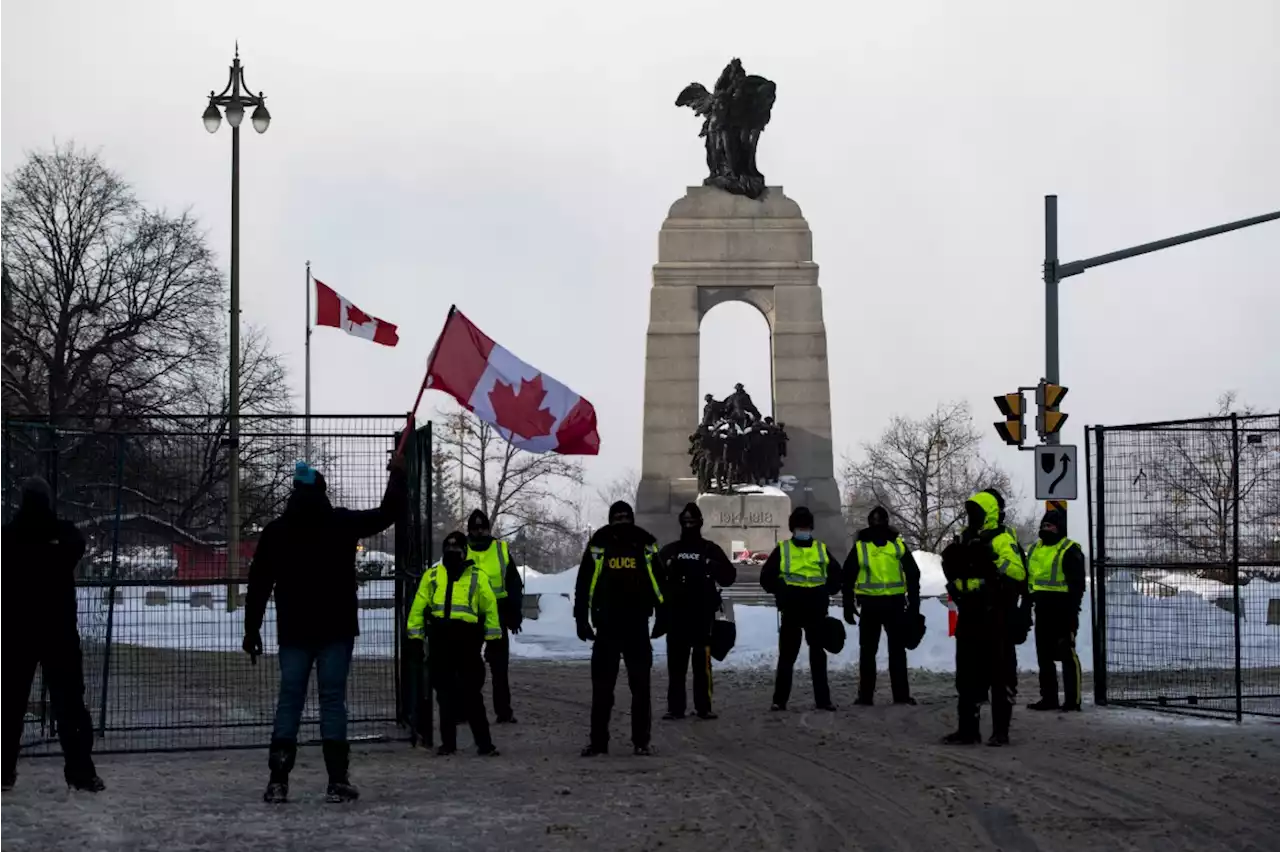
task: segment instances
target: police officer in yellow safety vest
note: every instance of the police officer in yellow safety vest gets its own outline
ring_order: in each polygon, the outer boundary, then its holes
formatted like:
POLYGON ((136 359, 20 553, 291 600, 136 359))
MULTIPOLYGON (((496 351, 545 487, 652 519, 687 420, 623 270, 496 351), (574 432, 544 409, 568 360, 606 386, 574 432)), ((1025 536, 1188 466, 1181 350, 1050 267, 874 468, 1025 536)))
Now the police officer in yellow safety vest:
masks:
POLYGON ((428 665, 438 701, 441 742, 436 754, 449 755, 457 752, 456 727, 459 720, 468 721, 479 755, 498 756, 491 737, 482 694, 485 672, 481 651, 481 644, 499 640, 502 634, 496 601, 487 577, 467 556, 467 537, 456 530, 445 537, 441 561, 424 572, 408 616, 407 630, 410 638, 428 640, 428 665))
POLYGON ((859 638, 860 660, 857 706, 873 706, 876 678, 876 660, 882 628, 887 637, 889 671, 893 704, 914 705, 907 682, 907 658, 904 634, 909 624, 908 617, 918 617, 920 602, 920 570, 897 530, 890 525, 887 509, 877 506, 868 515, 868 527, 858 532, 844 569, 845 595, 845 621, 852 625, 860 615, 859 638))
POLYGON ((631 696, 631 730, 634 755, 650 756, 651 722, 650 678, 652 665, 651 639, 661 638, 667 631, 668 618, 662 592, 657 541, 650 533, 635 524, 634 509, 621 500, 610 507, 607 525, 594 532, 582 557, 575 586, 573 608, 579 640, 593 642, 591 661, 592 694, 589 742, 581 753, 584 758, 608 753, 609 727, 620 660, 625 663, 631 696), (651 633, 649 625, 650 615, 655 617, 651 633))
POLYGON ((836 711, 831 699, 827 673, 827 655, 822 642, 821 633, 828 611, 831 595, 841 589, 842 564, 829 550, 827 545, 813 537, 814 517, 807 507, 799 506, 790 514, 789 523, 792 537, 779 543, 761 569, 760 586, 775 597, 780 616, 779 656, 772 707, 773 711, 786 711, 791 691, 794 665, 799 653, 802 632, 808 646, 815 704, 819 710, 836 711))
POLYGON ((484 572, 490 583, 497 602, 502 634, 500 639, 485 643, 484 656, 488 663, 493 682, 493 705, 497 724, 516 723, 512 709, 508 674, 510 650, 509 635, 521 633, 523 594, 522 581, 506 542, 492 537, 489 518, 478 508, 470 516, 467 523, 468 557, 484 572))
POLYGON ((980 704, 990 698, 993 730, 987 745, 998 746, 1007 745, 1016 689, 1015 647, 1023 620, 1018 606, 1027 594, 1025 563, 1015 538, 1001 522, 1001 500, 990 490, 973 495, 964 505, 968 524, 962 535, 942 552, 943 566, 948 591, 958 610, 956 633, 956 673, 958 729, 943 739, 943 743, 956 745, 980 743, 980 704))
POLYGON ((1042 518, 1038 541, 1028 554, 1028 581, 1035 614, 1035 641, 1039 668, 1041 700, 1028 706, 1029 710, 1048 710, 1079 711, 1081 707, 1081 667, 1075 648, 1080 608, 1085 590, 1085 565, 1082 550, 1077 543, 1065 537, 1065 518, 1062 512, 1050 509, 1042 518), (1063 666, 1065 702, 1059 705, 1056 667, 1059 660, 1063 666))

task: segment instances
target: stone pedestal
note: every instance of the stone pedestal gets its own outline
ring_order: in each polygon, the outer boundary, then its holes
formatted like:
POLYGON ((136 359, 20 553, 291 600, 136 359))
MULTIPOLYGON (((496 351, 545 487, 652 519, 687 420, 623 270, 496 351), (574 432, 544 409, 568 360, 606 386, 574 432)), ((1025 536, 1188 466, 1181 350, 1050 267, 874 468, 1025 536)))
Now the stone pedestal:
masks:
POLYGON ((736 550, 742 550, 770 552, 780 539, 789 537, 788 518, 791 511, 791 500, 785 495, 751 493, 731 495, 707 494, 699 496, 696 502, 704 517, 703 536, 718 544, 731 558, 736 550))
MULTIPOLYGON (((647 342, 642 471, 636 506, 638 522, 665 543, 678 535, 677 515, 686 503, 697 499, 696 483, 690 477, 689 436, 695 431, 702 407, 698 396, 700 321, 710 309, 725 301, 745 301, 763 313, 771 332, 773 416, 786 427, 790 442, 782 473, 796 478, 791 505, 807 505, 816 517, 816 534, 841 554, 847 545, 833 463, 826 341, 817 266, 812 259, 812 234, 797 204, 773 186, 758 201, 702 186, 689 188, 685 196, 673 204, 659 234, 659 258, 654 268, 647 342)), ((781 518, 780 534, 786 536, 786 517, 781 518)))

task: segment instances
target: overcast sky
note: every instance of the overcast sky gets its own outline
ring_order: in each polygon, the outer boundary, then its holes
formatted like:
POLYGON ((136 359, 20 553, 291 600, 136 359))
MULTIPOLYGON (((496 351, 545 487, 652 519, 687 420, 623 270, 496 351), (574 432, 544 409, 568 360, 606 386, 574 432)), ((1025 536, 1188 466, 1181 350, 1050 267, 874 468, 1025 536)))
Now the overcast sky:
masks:
MULTIPOLYGON (((991 396, 1034 382, 1043 374, 1043 195, 1060 195, 1062 260, 1072 260, 1280 208, 1280 4, 1276 0, 1076 2, 599 2, 415 3, 6 0, 2 13, 2 162, 8 173, 28 150, 67 140, 95 149, 153 205, 195 211, 226 261, 229 236, 229 131, 208 135, 199 122, 209 89, 222 89, 237 37, 249 85, 266 93, 273 121, 267 134, 242 138, 242 319, 265 327, 290 364, 301 399, 304 265, 368 312, 400 324, 402 344, 392 351, 325 329, 314 337, 314 408, 319 413, 400 412, 410 404, 448 305, 455 303, 496 340, 589 398, 599 411, 603 448, 588 473, 599 484, 640 462, 647 299, 658 231, 669 205, 706 174, 696 118, 673 99, 693 79, 711 85, 730 56, 777 83, 778 101, 758 151, 761 170, 800 204, 813 230, 828 333, 836 460, 878 434, 892 414, 924 415, 943 399, 969 399, 981 424, 998 418, 991 396)), ((1271 224, 1087 272, 1062 286, 1062 370, 1071 443, 1084 425, 1202 415, 1227 388, 1258 407, 1280 408, 1280 224, 1271 224)), ((704 389, 723 395, 739 380, 768 400, 767 326, 751 307, 726 304, 705 320, 702 351, 704 389)), ((993 441, 990 450, 1030 487, 1031 460, 993 441)))

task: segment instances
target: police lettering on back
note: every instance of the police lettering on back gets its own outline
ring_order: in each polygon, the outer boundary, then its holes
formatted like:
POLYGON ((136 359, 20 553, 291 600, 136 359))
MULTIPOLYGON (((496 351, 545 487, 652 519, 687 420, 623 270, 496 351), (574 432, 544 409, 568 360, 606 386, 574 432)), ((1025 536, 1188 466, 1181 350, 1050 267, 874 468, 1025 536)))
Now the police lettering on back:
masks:
POLYGON ((638 570, 638 559, 628 556, 620 556, 618 557, 612 557, 606 560, 606 567, 610 569, 621 570, 638 570))

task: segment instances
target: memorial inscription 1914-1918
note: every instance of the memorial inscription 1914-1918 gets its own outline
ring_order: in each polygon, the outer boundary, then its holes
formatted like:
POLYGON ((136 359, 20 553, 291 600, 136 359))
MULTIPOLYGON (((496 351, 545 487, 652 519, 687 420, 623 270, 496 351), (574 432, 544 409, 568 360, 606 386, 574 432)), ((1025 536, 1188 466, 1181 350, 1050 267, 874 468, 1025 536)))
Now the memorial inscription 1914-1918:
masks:
POLYGON ((775 423, 772 417, 763 417, 740 382, 728 398, 718 401, 710 394, 706 395, 702 418, 698 429, 690 438, 691 471, 697 479, 700 493, 732 493, 735 485, 765 485, 779 480, 783 460, 786 455, 787 437, 783 423, 775 423))
POLYGON ((756 150, 760 136, 771 117, 771 110, 776 98, 776 83, 760 76, 746 74, 740 60, 735 58, 725 67, 711 92, 697 82, 683 88, 675 103, 679 107, 687 106, 704 119, 700 134, 705 140, 708 175, 703 185, 718 187, 728 192, 756 199, 763 195, 766 187, 765 178, 756 165, 756 150))

